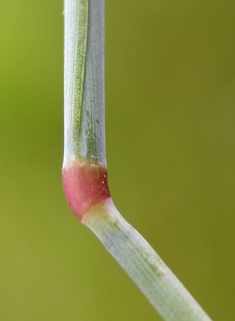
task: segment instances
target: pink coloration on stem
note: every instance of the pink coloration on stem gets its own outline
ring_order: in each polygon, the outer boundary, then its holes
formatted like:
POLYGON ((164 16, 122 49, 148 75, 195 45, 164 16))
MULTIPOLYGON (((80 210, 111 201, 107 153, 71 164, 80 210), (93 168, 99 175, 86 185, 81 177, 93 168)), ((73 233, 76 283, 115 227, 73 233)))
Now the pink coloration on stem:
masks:
POLYGON ((110 194, 107 181, 107 169, 98 165, 84 164, 76 163, 69 164, 64 167, 62 173, 63 183, 63 187, 66 198, 71 209, 77 218, 81 221, 86 212, 92 207, 98 204, 102 201, 106 199, 110 198, 110 194))

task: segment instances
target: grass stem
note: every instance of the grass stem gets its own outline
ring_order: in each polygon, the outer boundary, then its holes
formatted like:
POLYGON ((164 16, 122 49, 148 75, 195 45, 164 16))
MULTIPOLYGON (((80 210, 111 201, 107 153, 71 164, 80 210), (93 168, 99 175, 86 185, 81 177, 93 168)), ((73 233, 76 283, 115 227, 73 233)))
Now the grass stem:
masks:
POLYGON ((64 103, 65 107, 64 140, 63 185, 65 194, 71 209, 79 220, 93 231, 108 250, 139 288, 162 317, 167 321, 209 321, 210 319, 194 299, 146 241, 134 228, 127 223, 114 206, 108 188, 105 149, 104 95, 104 0, 65 0, 65 42, 64 103))

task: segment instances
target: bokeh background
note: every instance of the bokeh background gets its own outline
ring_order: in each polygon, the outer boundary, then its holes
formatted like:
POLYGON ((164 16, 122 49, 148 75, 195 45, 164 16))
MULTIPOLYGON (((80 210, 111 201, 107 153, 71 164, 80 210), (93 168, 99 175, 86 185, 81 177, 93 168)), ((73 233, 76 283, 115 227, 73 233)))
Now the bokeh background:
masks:
MULTIPOLYGON (((235 0, 146 0, 110 1, 106 0, 106 135, 110 190, 117 207, 127 220, 141 232, 214 320, 235 320, 235 216, 235 18, 235 0)), ((63 1, 0 0, 0 144, 1 148, 0 167, 1 172, 0 215, 0 321, 48 321, 161 320, 144 297, 90 231, 79 223, 70 211, 62 191, 61 174, 63 136, 63 1)))

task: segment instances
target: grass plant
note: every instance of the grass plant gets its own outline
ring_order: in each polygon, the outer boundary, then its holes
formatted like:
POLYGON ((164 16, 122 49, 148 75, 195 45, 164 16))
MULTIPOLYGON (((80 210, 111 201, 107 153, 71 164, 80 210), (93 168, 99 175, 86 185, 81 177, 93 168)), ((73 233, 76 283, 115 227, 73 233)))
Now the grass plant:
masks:
POLYGON ((114 205, 108 187, 105 147, 105 123, 104 114, 105 110, 104 83, 104 0, 65 0, 65 60, 64 83, 64 114, 65 118, 64 127, 64 156, 62 176, 65 195, 72 211, 80 221, 94 232, 109 252, 113 256, 139 288, 165 321, 209 321, 210 319, 190 294, 141 235, 123 218, 114 205))

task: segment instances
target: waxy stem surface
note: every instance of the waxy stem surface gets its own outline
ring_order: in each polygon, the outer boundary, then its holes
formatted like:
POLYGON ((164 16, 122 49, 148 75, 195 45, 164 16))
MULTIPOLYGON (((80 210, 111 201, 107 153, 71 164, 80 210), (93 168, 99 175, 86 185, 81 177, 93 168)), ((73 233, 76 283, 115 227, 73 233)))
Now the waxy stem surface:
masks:
POLYGON ((153 306, 166 321, 210 321, 210 319, 194 299, 164 263, 158 255, 140 234, 129 224, 125 220, 116 209, 111 199, 107 181, 107 174, 105 148, 104 96, 104 0, 65 0, 65 56, 64 89, 64 140, 63 187, 69 206, 77 218, 94 232, 109 252, 113 256, 139 288, 153 306))

